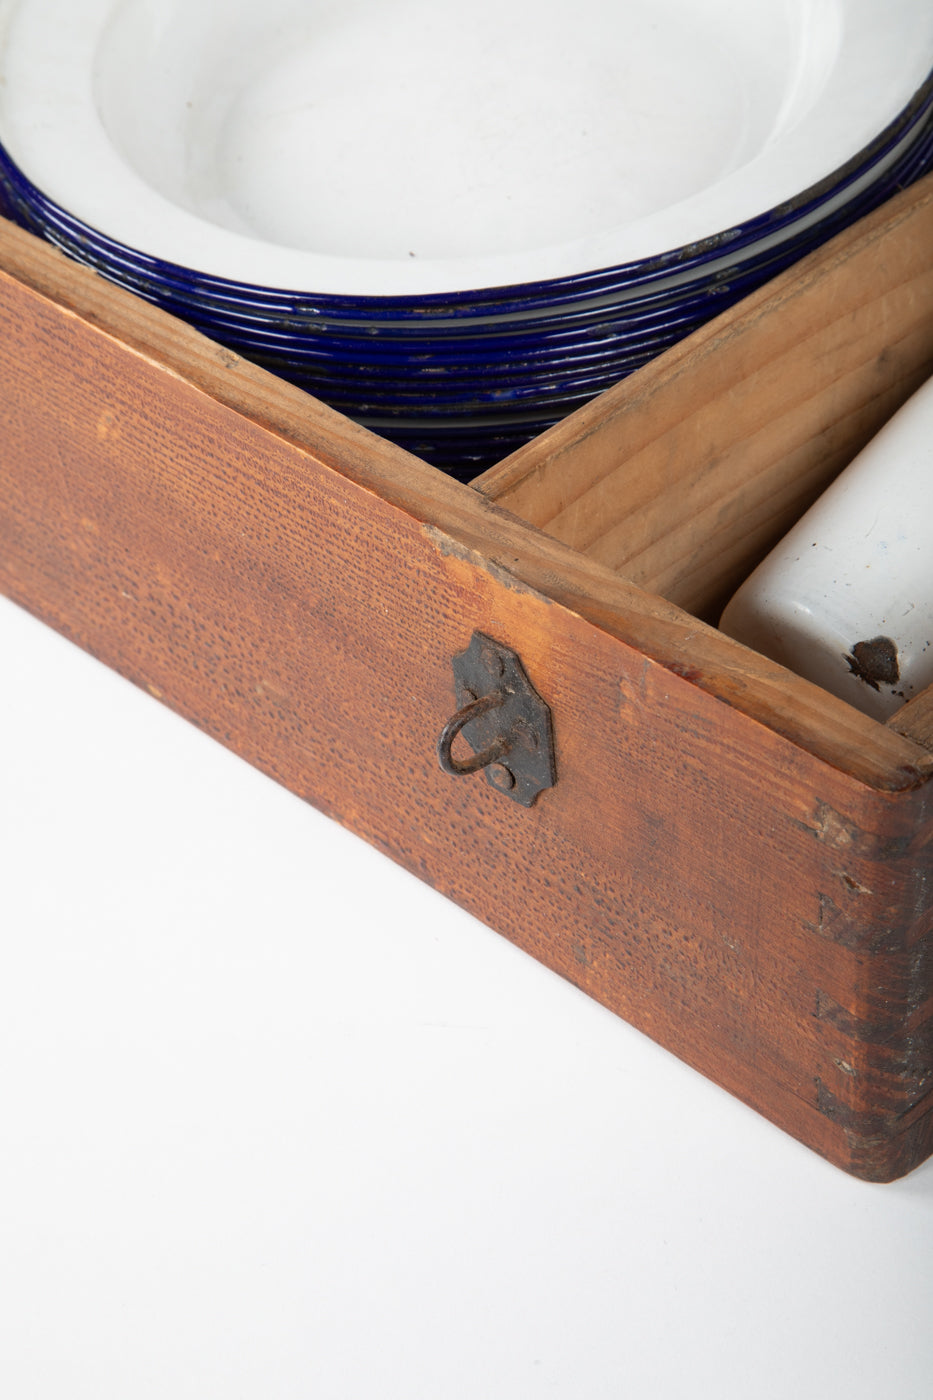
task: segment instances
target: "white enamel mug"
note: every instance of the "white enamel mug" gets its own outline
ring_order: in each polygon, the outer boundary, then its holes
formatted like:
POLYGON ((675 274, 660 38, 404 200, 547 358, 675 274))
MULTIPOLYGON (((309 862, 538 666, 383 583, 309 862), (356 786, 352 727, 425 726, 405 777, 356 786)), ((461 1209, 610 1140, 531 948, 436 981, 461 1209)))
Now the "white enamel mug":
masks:
POLYGON ((742 585, 722 614, 719 629, 882 721, 933 681, 933 380, 929 380, 888 422, 742 585))

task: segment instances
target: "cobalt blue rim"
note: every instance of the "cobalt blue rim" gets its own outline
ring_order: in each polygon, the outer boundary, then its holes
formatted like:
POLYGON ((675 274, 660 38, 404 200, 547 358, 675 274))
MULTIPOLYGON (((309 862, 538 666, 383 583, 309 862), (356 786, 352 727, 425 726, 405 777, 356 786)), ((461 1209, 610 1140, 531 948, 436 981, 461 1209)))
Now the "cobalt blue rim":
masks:
MULTIPOLYGON (((162 299, 164 308, 182 315, 198 328, 233 349, 352 413, 357 403, 397 408, 422 402, 428 412, 442 412, 447 404, 526 398, 539 390, 548 392, 555 377, 588 376, 596 368, 605 387, 739 299, 799 257, 816 240, 834 231, 821 226, 728 281, 722 281, 675 306, 633 319, 626 304, 614 319, 603 317, 595 326, 574 327, 561 336, 514 339, 506 345, 479 340, 459 343, 447 354, 428 346, 406 353, 386 349, 373 339, 347 345, 330 337, 283 335, 273 328, 243 330, 235 324, 212 321, 162 299)), ((847 221, 838 213, 836 223, 847 221)))
POLYGON ((245 300, 259 307, 284 305, 301 314, 361 320, 413 320, 495 314, 510 315, 526 312, 529 304, 556 306, 567 300, 617 294, 635 285, 639 286, 696 269, 712 260, 733 256, 756 242, 779 235, 789 226, 816 213, 828 200, 853 185, 901 144, 912 146, 914 129, 925 120, 933 106, 933 71, 903 110, 877 137, 847 163, 789 201, 742 224, 652 258, 563 278, 455 293, 400 297, 351 297, 264 288, 215 277, 165 261, 122 245, 67 213, 34 186, 0 145, 0 178, 17 201, 21 200, 50 226, 67 233, 85 248, 89 262, 101 258, 112 264, 133 267, 140 277, 187 287, 190 294, 245 300))
MULTIPOLYGON (((474 474, 498 460, 590 398, 614 381, 654 356, 650 353, 634 357, 627 363, 617 363, 610 355, 604 362, 605 375, 586 379, 583 383, 554 386, 557 395, 544 402, 517 404, 515 395, 501 396, 492 415, 488 403, 467 400, 451 412, 439 403, 433 406, 416 396, 400 410, 399 406, 375 401, 364 391, 356 403, 331 402, 384 436, 430 460, 450 474, 474 474)), ((292 366, 278 364, 276 371, 320 395, 318 385, 292 366)), ((852 209, 838 211, 831 222, 842 227, 852 220, 852 209)), ((780 262, 794 262, 801 249, 786 250, 780 262)), ((880 202, 878 190, 866 196, 873 202, 880 202)), ((774 262, 767 271, 773 275, 774 262)))
POLYGON ((229 285, 165 263, 166 279, 157 276, 158 261, 123 248, 82 225, 35 190, 0 146, 0 209, 132 291, 189 321, 208 335, 303 388, 371 429, 464 480, 492 465, 766 281, 933 168, 933 76, 915 98, 912 117, 883 143, 878 139, 872 161, 850 169, 844 185, 814 187, 774 220, 769 236, 741 234, 724 253, 723 239, 710 240, 672 273, 668 255, 650 261, 643 285, 628 267, 593 274, 583 295, 578 278, 534 302, 512 296, 533 287, 485 290, 474 305, 457 304, 449 317, 406 301, 397 317, 392 314, 397 299, 379 299, 381 314, 324 315, 320 299, 229 285), (119 259, 108 267, 103 255, 111 246, 119 259), (493 304, 493 292, 514 297, 493 304))
MULTIPOLYGON (((651 286, 621 303, 575 305, 558 314, 471 329, 469 322, 446 327, 402 324, 357 329, 338 327, 314 317, 304 321, 296 315, 258 314, 252 306, 243 314, 236 314, 231 303, 224 303, 222 312, 185 298, 179 290, 99 269, 121 285, 247 353, 289 348, 298 358, 323 356, 335 363, 345 358, 357 373, 360 356, 375 366, 384 362, 415 367, 428 355, 433 364, 454 367, 506 354, 519 360, 525 354, 555 355, 605 335, 614 337, 620 325, 647 330, 694 311, 703 314, 710 298, 717 302, 733 288, 745 292, 793 257, 797 257, 907 183, 900 164, 887 172, 882 184, 868 187, 853 203, 758 255, 728 269, 704 268, 704 274, 673 288, 651 286)), ((928 167, 933 128, 931 121, 910 150, 910 178, 928 167)), ((10 212, 36 231, 44 233, 66 252, 82 260, 82 248, 54 235, 16 202, 10 212)))

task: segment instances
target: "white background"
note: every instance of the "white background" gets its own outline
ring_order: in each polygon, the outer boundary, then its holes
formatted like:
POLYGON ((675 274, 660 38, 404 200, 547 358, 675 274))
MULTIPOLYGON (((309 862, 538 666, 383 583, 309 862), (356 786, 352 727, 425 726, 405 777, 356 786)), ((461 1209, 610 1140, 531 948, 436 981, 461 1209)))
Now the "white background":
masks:
POLYGON ((5 1400, 188 1400, 281 1400, 525 1400, 672 1400, 708 1396, 723 1400, 928 1400, 933 1391, 933 1161, 892 1187, 864 1186, 826 1164, 500 938, 7 602, 0 600, 0 1392, 5 1400))

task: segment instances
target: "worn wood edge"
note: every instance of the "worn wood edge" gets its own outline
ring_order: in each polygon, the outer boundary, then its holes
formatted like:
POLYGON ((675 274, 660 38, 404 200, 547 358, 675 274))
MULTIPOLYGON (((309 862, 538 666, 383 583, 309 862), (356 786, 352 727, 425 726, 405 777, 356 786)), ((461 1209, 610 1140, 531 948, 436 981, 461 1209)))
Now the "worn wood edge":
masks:
POLYGON ((910 700, 887 721, 887 725, 890 729, 933 753, 933 684, 910 700))
POLYGON ((649 405, 651 400, 685 373, 695 374, 698 365, 720 357, 722 349, 775 316, 825 278, 827 269, 841 266, 878 245, 905 222, 916 218, 917 212, 933 204, 933 175, 922 179, 776 277, 575 412, 477 477, 471 485, 490 499, 506 505, 521 486, 533 484, 559 456, 585 453, 587 441, 618 417, 649 405))
POLYGON ((842 1116, 835 1120, 842 1135, 845 1157, 839 1164, 848 1174, 868 1183, 882 1185, 901 1180, 925 1162, 933 1153, 933 1104, 929 1097, 919 1107, 920 1111, 890 1126, 873 1121, 870 1116, 864 1120, 842 1116))
POLYGON ((718 1077, 712 1077, 677 1049, 660 1042, 656 1043, 719 1087, 844 1174, 871 1185, 888 1185, 907 1177, 933 1155, 933 1095, 929 1095, 912 1110, 899 1117, 849 1110, 818 1092, 818 1103, 811 1102, 796 1090, 778 1081, 771 1081, 766 1100, 732 1066, 722 1065, 718 1077))
POLYGON ((638 588, 439 471, 352 422, 295 387, 244 360, 174 318, 95 274, 6 220, 0 218, 0 276, 21 284, 127 349, 273 433, 420 522, 441 549, 468 555, 484 568, 497 570, 514 585, 533 589, 813 755, 871 788, 890 793, 910 790, 927 781, 933 771, 933 755, 910 738, 880 724, 674 606, 638 588))

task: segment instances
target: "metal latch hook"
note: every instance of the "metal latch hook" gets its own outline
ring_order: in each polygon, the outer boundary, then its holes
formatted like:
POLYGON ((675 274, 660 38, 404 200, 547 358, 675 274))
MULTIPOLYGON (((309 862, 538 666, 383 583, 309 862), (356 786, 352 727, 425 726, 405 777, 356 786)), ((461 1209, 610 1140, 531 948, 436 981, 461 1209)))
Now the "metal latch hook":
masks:
POLYGON ((556 775, 550 710, 530 682, 516 652, 479 632, 474 633, 468 648, 452 660, 459 709, 444 725, 436 745, 441 770, 457 778, 484 770, 489 785, 529 808, 542 790, 555 785, 556 775), (453 753, 453 743, 461 732, 474 752, 469 758, 456 758, 453 753))

